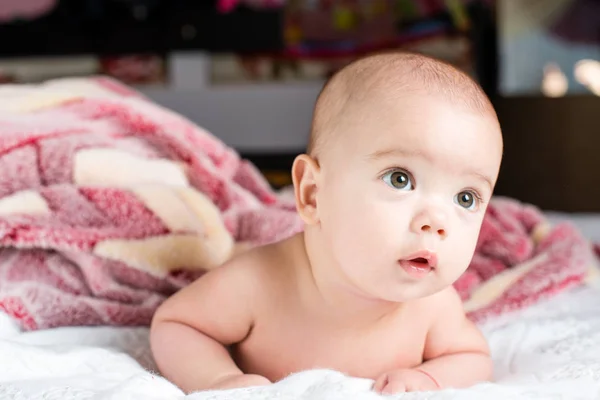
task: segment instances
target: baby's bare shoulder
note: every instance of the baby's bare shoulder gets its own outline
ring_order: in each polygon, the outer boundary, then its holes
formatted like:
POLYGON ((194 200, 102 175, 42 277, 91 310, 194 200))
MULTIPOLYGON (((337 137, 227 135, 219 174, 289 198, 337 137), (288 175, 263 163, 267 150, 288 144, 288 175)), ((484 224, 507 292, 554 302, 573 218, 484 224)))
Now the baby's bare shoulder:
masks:
POLYGON ((217 287, 222 286, 227 290, 234 288, 242 295, 248 296, 255 299, 267 296, 271 288, 278 285, 284 272, 284 267, 289 264, 289 256, 286 242, 278 242, 269 245, 257 247, 246 251, 240 254, 222 266, 206 274, 205 280, 210 280, 212 285, 216 281, 217 287))
POLYGON ((239 255, 219 267, 206 273, 195 281, 173 295, 160 306, 153 319, 153 326, 162 321, 175 322, 189 326, 225 344, 238 342, 246 336, 257 318, 257 311, 265 300, 269 291, 266 287, 271 279, 268 274, 269 248, 256 248, 239 255))
POLYGON ((425 352, 427 358, 431 358, 446 354, 462 351, 476 351, 485 353, 489 352, 486 341, 477 327, 467 317, 465 313, 462 300, 457 292, 452 286, 426 299, 428 300, 427 306, 431 310, 428 335, 425 352))
POLYGON ((243 253, 238 255, 221 266, 209 272, 199 279, 199 283, 203 280, 208 281, 217 288, 221 287, 225 290, 235 289, 240 295, 244 295, 252 297, 259 296, 264 292, 265 286, 271 278, 270 270, 273 268, 273 259, 272 254, 277 246, 277 244, 272 245, 263 246, 248 250, 243 253))
POLYGON ((427 298, 427 306, 437 310, 441 314, 446 315, 449 313, 455 315, 463 315, 463 303, 457 291, 452 285, 442 290, 427 298))
POLYGON ((433 325, 439 322, 440 319, 450 319, 461 318, 464 314, 461 300, 457 292, 452 286, 427 297, 422 298, 414 302, 413 306, 416 313, 426 320, 428 325, 433 325))

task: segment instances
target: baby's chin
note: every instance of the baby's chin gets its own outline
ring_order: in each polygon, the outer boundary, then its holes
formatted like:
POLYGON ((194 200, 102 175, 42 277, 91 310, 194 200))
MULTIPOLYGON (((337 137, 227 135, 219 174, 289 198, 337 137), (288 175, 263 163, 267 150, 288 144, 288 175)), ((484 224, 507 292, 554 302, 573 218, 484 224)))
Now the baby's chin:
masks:
POLYGON ((454 284, 464 270, 441 273, 438 269, 433 269, 430 273, 416 277, 403 273, 364 275, 359 275, 349 274, 350 280, 355 291, 364 297, 379 301, 399 303, 403 303, 422 299, 436 294, 446 289, 454 284))
POLYGON ((446 284, 441 284, 438 282, 431 282, 421 281, 419 282, 387 283, 378 289, 376 296, 381 300, 398 303, 404 303, 417 300, 428 297, 442 291, 450 285, 446 284))

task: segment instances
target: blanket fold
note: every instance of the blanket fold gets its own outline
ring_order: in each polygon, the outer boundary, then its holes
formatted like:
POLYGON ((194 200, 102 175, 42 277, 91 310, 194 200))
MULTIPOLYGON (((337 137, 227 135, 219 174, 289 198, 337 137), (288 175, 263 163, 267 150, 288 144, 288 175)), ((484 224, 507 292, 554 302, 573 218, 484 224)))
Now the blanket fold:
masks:
MULTIPOLYGON (((133 90, 105 77, 51 81, 40 85, 6 85, 0 88, 0 308, 29 330, 72 325, 148 325, 156 308, 166 297, 245 248, 277 241, 303 230, 291 196, 273 191, 257 169, 216 137, 177 114, 160 107, 133 90)), ((476 321, 530 304, 542 297, 583 282, 595 259, 588 242, 568 223, 550 228, 537 208, 509 199, 495 198, 490 205, 471 266, 456 284, 470 316, 476 321)))

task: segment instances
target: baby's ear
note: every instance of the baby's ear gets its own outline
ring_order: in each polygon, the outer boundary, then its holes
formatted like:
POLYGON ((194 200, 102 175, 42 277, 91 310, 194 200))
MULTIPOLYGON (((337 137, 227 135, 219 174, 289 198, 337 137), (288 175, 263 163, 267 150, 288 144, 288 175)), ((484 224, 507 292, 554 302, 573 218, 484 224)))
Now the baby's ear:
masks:
POLYGON ((317 210, 317 194, 320 169, 316 160, 305 154, 301 154, 296 158, 292 167, 292 176, 294 187, 296 206, 299 214, 306 224, 313 225, 319 222, 317 210))

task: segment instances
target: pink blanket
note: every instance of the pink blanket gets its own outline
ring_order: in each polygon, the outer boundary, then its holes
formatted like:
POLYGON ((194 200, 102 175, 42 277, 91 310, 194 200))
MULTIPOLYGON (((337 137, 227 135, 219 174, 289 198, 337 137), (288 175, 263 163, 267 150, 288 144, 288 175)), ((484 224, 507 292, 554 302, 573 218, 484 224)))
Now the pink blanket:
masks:
MULTIPOLYGON (((274 192, 255 168, 206 131, 112 80, 97 78, 52 81, 40 86, 0 86, 0 307, 28 330, 71 325, 148 325, 155 309, 166 297, 247 246, 273 242, 303 229, 289 196, 274 192)), ((509 199, 497 199, 491 204, 471 268, 456 284, 472 318, 476 321, 533 303, 541 298, 582 282, 594 261, 588 242, 569 224, 550 228, 537 209, 509 199)))
POLYGON ((35 19, 38 18, 52 10, 56 6, 57 0, 2 0, 0 3, 0 23, 12 22, 18 19, 25 20, 35 19))

